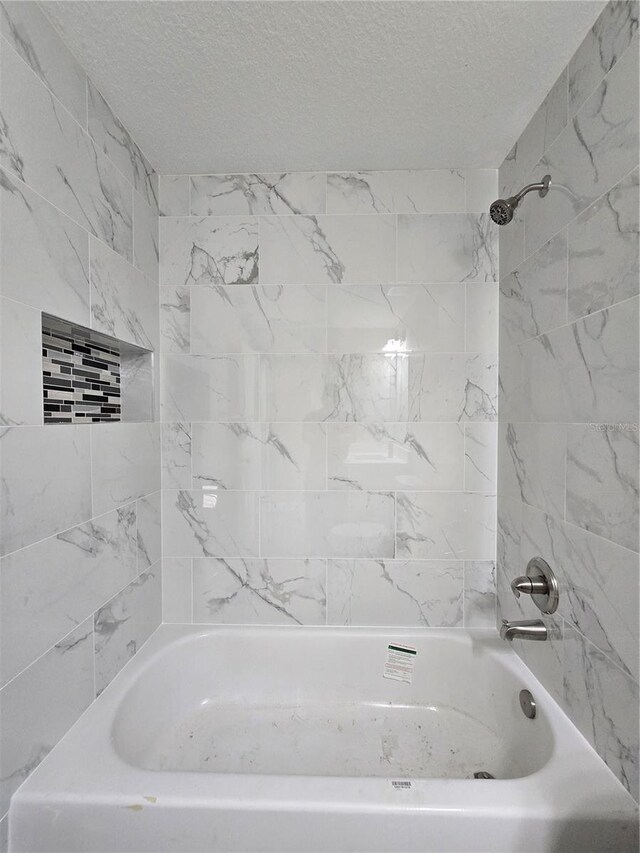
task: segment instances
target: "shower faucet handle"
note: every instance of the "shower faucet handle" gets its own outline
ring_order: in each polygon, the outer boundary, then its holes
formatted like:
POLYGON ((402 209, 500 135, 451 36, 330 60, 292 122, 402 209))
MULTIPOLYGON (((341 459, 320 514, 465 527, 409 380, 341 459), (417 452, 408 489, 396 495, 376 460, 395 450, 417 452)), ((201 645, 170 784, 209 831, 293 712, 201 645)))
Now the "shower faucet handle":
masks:
POLYGON ((533 557, 527 565, 526 574, 515 578, 511 583, 511 588, 516 598, 523 594, 531 596, 532 600, 541 612, 548 614, 554 613, 557 609, 559 598, 559 587, 555 576, 549 565, 541 557, 533 557))
POLYGON ((511 588, 516 598, 519 598, 521 594, 535 595, 534 594, 546 595, 549 590, 547 581, 544 579, 535 579, 525 576, 521 576, 514 579, 511 583, 511 588))

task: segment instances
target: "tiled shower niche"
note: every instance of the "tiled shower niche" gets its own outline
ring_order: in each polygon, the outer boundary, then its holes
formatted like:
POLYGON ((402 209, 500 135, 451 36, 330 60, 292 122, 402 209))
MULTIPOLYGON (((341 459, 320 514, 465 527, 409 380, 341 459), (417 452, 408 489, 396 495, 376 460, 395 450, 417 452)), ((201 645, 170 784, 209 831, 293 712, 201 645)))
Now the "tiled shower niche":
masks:
POLYGON ((43 313, 42 324, 43 409, 45 424, 149 421, 153 419, 153 376, 151 352, 87 328, 43 313))

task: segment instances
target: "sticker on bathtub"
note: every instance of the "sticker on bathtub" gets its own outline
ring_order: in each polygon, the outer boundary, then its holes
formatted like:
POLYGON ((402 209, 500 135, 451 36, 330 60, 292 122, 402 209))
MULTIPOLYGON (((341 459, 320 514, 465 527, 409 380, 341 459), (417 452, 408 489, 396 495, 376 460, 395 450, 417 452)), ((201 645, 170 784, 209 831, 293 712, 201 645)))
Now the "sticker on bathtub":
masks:
POLYGON ((411 684, 415 660, 418 651, 414 648, 397 644, 389 644, 387 648, 387 657, 382 677, 411 684))
POLYGON ((404 790, 411 789, 412 785, 411 781, 403 780, 392 780, 391 784, 392 784, 393 788, 397 790, 404 790))

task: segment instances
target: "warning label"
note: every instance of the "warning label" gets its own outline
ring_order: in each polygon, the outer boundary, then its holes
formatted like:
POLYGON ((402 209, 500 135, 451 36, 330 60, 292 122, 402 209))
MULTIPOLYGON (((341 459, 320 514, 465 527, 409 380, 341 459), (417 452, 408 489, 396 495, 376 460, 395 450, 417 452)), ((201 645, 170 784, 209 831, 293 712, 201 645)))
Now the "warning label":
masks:
POLYGON ((411 684, 415 660, 417 653, 417 649, 397 644, 389 644, 387 648, 387 656, 382 677, 411 684))

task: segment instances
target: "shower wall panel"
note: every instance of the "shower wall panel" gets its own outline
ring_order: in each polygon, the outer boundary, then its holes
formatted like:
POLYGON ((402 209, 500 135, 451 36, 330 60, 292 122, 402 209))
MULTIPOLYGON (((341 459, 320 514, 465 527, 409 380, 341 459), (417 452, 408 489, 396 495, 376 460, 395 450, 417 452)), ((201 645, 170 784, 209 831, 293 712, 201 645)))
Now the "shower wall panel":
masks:
POLYGON ((638 3, 610 2, 500 168, 500 194, 505 196, 549 172, 553 186, 544 201, 532 195, 522 204, 513 223, 500 229, 500 394, 498 516, 498 580, 499 615, 508 619, 540 616, 526 596, 516 601, 509 587, 510 579, 523 573, 531 556, 546 558, 559 578, 561 593, 559 611, 546 620, 552 637, 549 643, 514 643, 514 647, 632 794, 638 798, 638 418, 638 206, 638 3))
POLYGON ((497 373, 497 233, 486 212, 497 191, 497 171, 448 169, 420 171, 161 176, 160 224, 163 500, 165 620, 220 623, 451 626, 494 624, 497 373))
MULTIPOLYGON (((5 814, 12 793, 154 629, 161 619, 160 560, 160 427, 158 422, 43 425, 41 316, 43 312, 146 349, 158 348, 157 177, 147 160, 59 38, 35 2, 0 3, 0 306, 2 329, 0 374, 0 529, 1 671, 0 817, 5 814)), ((6 818, 0 821, 0 849, 4 849, 6 818)))

